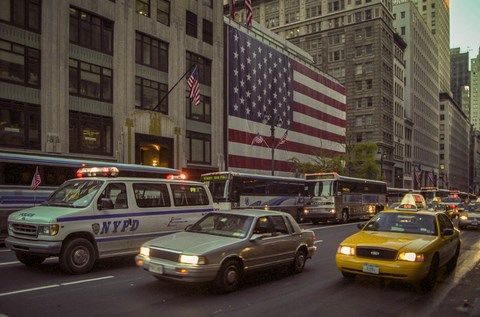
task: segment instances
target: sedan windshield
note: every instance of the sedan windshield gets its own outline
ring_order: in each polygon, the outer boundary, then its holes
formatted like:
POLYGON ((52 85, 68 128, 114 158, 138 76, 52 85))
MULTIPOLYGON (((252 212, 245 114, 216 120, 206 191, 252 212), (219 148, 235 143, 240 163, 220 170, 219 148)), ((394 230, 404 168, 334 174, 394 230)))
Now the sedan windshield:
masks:
POLYGON ((54 192, 50 197, 43 205, 54 206, 66 206, 71 207, 82 208, 88 206, 104 182, 96 180, 75 180, 73 181, 69 181, 65 183, 54 192))
POLYGON ((253 217, 248 216, 228 214, 216 213, 210 213, 186 230, 186 231, 200 233, 223 236, 242 239, 246 237, 253 222, 253 217))
POLYGON ((431 215, 404 213, 395 213, 385 212, 377 215, 369 221, 363 230, 368 231, 396 232, 427 235, 437 235, 436 222, 435 217, 431 215))

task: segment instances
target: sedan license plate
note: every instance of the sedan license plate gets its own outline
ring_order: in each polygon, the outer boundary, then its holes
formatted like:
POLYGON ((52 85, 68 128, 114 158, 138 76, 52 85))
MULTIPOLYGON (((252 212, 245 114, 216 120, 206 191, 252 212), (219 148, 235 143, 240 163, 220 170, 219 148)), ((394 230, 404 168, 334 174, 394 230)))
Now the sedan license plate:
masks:
POLYGON ((379 274, 379 267, 371 264, 364 264, 363 267, 363 272, 368 273, 375 274, 379 274))
POLYGON ((159 274, 163 274, 164 273, 164 269, 163 265, 156 264, 152 264, 152 262, 149 267, 149 271, 153 273, 159 274))

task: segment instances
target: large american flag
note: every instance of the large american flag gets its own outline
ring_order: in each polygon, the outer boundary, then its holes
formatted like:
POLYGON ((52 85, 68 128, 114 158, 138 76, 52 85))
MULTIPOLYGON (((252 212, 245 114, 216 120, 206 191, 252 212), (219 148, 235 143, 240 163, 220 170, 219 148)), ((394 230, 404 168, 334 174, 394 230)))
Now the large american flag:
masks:
POLYGON ((228 101, 229 105, 228 116, 228 170, 267 173, 271 168, 271 151, 269 147, 277 145, 288 130, 288 135, 283 145, 275 150, 275 170, 290 173, 294 172, 291 160, 294 156, 302 161, 310 161, 315 154, 332 154, 345 152, 346 100, 344 86, 327 77, 314 68, 296 61, 245 33, 231 26, 227 26, 228 38, 228 101), (251 142, 257 135, 261 135, 267 144, 251 142), (271 142, 271 125, 275 126, 275 141, 271 142))

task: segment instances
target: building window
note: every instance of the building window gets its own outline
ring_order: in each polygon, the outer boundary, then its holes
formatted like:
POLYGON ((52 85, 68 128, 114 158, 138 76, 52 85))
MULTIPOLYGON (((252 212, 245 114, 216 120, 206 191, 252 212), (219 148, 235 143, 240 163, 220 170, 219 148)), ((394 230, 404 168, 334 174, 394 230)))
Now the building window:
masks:
POLYGON ((165 25, 169 26, 170 24, 170 1, 166 0, 157 0, 157 21, 165 25))
POLYGON ((192 163, 211 164, 211 136, 208 134, 199 133, 187 130, 186 132, 187 162, 192 163))
POLYGON ((150 0, 136 0, 135 3, 135 9, 138 14, 148 17, 150 16, 150 0))
POLYGON ((41 29, 41 0, 2 0, 0 3, 0 20, 21 28, 39 33, 41 29))
POLYGON ((197 16, 196 14, 189 11, 186 11, 186 34, 188 35, 196 38, 197 36, 197 16))
POLYGON ((401 27, 401 35, 405 35, 405 27, 401 27))
POLYGON ((40 106, 7 100, 0 100, 0 146, 31 149, 40 149, 41 145, 40 139, 41 133, 41 111, 40 106))
POLYGON ((187 51, 186 55, 187 63, 187 69, 191 69, 194 65, 196 65, 199 73, 199 82, 204 85, 211 86, 211 60, 187 51))
POLYGON ((112 102, 112 93, 113 89, 112 76, 112 70, 110 69, 70 58, 69 65, 69 90, 71 95, 75 95, 81 97, 85 97, 101 101, 112 102))
POLYGON ((372 107, 373 105, 373 98, 371 97, 366 97, 366 106, 368 107, 372 107))
POLYGON ((136 32, 136 47, 135 45, 136 63, 137 63, 152 67, 159 70, 164 72, 168 72, 168 43, 162 41, 146 35, 136 32))
POLYGON ((364 82, 366 82, 366 89, 372 89, 372 79, 368 79, 364 82))
POLYGON ((191 100, 189 97, 189 90, 186 93, 186 115, 188 119, 205 122, 210 123, 211 121, 211 98, 206 96, 200 95, 200 104, 197 106, 192 104, 191 100))
POLYGON ((70 42, 87 48, 109 54, 113 54, 113 22, 108 20, 82 11, 71 7, 70 10, 70 31, 69 29, 70 42))
POLYGON ((440 121, 446 120, 445 119, 445 118, 444 114, 441 114, 440 117, 440 121))
POLYGON ((103 155, 112 155, 112 129, 113 121, 111 117, 107 117, 79 112, 74 111, 70 111, 69 116, 69 128, 70 152, 75 153, 79 153, 103 155))
POLYGON ((213 0, 203 0, 203 5, 208 7, 213 8, 213 0))
POLYGON ((401 18, 404 19, 405 17, 405 11, 402 11, 401 14, 401 18))
POLYGON ((0 40, 0 80, 10 82, 22 84, 27 86, 40 87, 40 51, 38 50, 11 42, 0 40))
POLYGON ((212 22, 205 19, 203 19, 203 35, 202 37, 203 41, 209 44, 213 44, 213 27, 212 22))
POLYGON ((168 86, 165 84, 159 83, 155 81, 148 80, 140 77, 135 77, 135 107, 147 110, 151 110, 156 107, 155 111, 162 112, 160 113, 168 114, 168 98, 163 99, 161 105, 157 106, 161 99, 167 94, 168 90, 168 86))

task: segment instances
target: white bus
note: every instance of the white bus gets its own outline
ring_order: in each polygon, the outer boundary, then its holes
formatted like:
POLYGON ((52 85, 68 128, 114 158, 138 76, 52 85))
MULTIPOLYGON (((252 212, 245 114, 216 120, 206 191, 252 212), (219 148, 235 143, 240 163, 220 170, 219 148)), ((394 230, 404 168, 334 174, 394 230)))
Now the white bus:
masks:
POLYGON ((305 206, 303 217, 312 221, 313 224, 318 224, 319 222, 336 221, 346 222, 350 219, 356 219, 369 218, 385 208, 386 202, 387 187, 385 182, 373 180, 342 176, 336 173, 317 173, 313 174, 306 174, 306 181, 309 199, 305 206))
POLYGON ((272 176, 232 172, 215 172, 202 175, 201 180, 207 184, 211 192, 216 207, 221 210, 226 210, 246 208, 259 208, 286 212, 291 214, 297 221, 301 221, 304 201, 305 183, 305 179, 289 177, 272 176))

